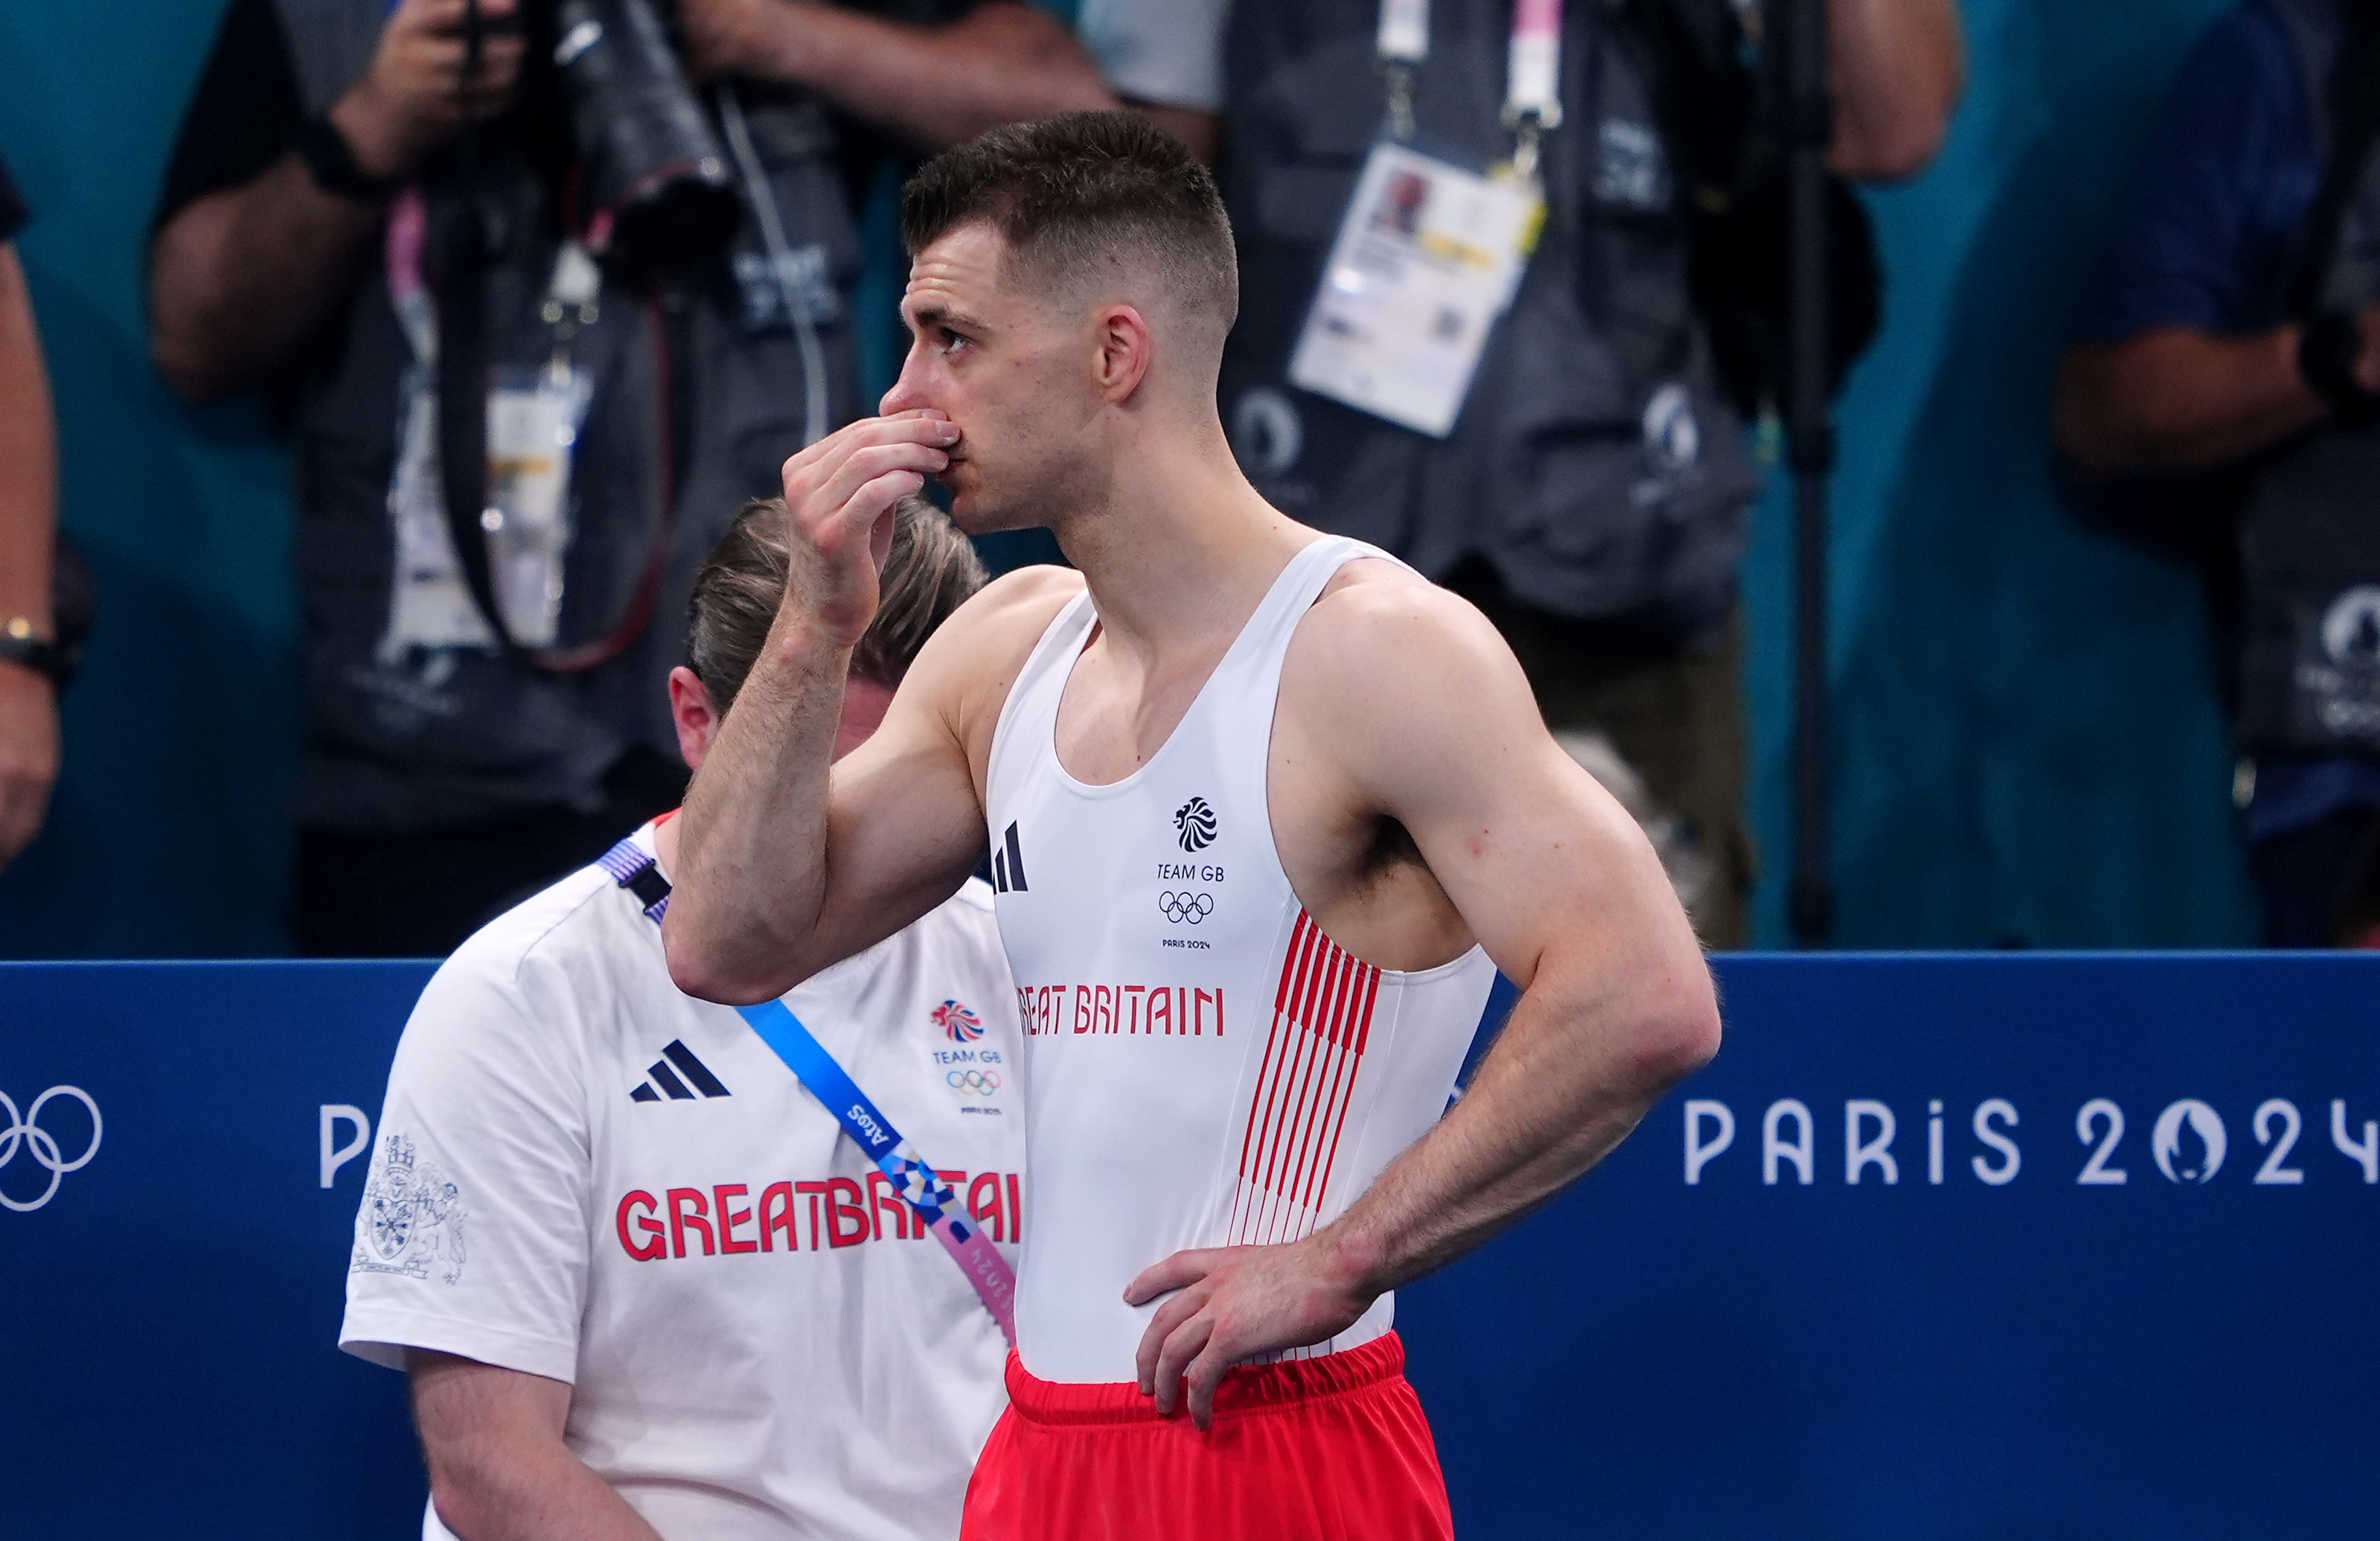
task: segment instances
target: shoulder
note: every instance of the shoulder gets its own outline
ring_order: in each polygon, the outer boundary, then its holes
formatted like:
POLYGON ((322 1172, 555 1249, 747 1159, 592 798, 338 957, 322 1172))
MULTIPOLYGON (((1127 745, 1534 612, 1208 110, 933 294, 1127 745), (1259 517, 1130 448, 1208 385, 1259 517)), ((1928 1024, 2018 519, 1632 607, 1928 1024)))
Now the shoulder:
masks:
POLYGON ((2166 106, 2148 143, 2153 165, 2159 160, 2227 160, 2248 149, 2258 127, 2289 127, 2306 113, 2306 63, 2301 48, 2335 49, 2338 18, 2319 5, 2300 5, 2292 0, 2251 0, 2216 17, 2190 47, 2166 97, 2166 106))
POLYGON ((1395 563, 1364 559, 1342 568, 1301 622, 1284 661, 1275 723, 1276 741, 1295 745, 1378 794, 1399 778, 1462 770, 1546 734, 1533 693, 1511 649, 1474 605, 1395 563))
POLYGON ((1475 672, 1500 679, 1518 677, 1518 666, 1495 629, 1472 604, 1399 563, 1367 558, 1348 562, 1332 577, 1299 627, 1292 644, 1290 668, 1334 687, 1387 686, 1410 678, 1415 667, 1426 668, 1429 678, 1450 678, 1475 672))
POLYGON ((480 1054, 505 1045, 552 1040, 584 1020, 583 998, 600 993, 625 949, 606 903, 614 884, 601 870, 591 866, 574 873, 493 920, 468 939, 437 969, 406 1029, 407 1044, 429 1048, 445 1043, 480 1054))
POLYGON ((1006 630, 1025 630, 1036 639, 1058 612, 1087 588, 1083 575, 1075 569, 1053 565, 1034 565, 1013 570, 990 581, 954 613, 947 626, 964 622, 978 633, 1006 630))
POLYGON ((1051 565, 1021 568, 994 581, 959 607, 929 639, 902 684, 902 693, 930 698, 949 713, 956 727, 996 717, 1011 684, 1060 612, 1086 590, 1081 573, 1051 565))

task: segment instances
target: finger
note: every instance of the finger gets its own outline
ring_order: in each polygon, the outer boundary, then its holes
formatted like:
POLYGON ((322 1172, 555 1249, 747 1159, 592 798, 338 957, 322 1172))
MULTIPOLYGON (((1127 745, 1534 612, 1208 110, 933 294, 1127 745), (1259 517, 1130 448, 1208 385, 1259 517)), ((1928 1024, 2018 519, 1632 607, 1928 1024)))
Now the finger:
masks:
POLYGON ((957 430, 944 420, 905 417, 862 419, 791 455, 780 470, 788 506, 796 507, 847 457, 861 447, 892 443, 946 445, 956 441, 957 430))
POLYGON ((1135 1365, 1139 1388, 1144 1395, 1152 1394, 1156 1388, 1158 1365, 1164 1344, 1174 1329, 1202 1308, 1210 1292, 1201 1286, 1184 1290, 1155 1313, 1145 1330, 1136 1351, 1135 1365))
MULTIPOLYGON (((810 492, 814 508, 850 509, 860 488, 892 472, 914 472, 921 478, 947 470, 949 454, 939 448, 920 444, 875 445, 854 452, 810 492)), ((867 519, 872 522, 878 508, 868 509, 867 519)))
MULTIPOLYGON (((1170 1417, 1178 1407, 1184 1369, 1201 1357, 1215 1329, 1213 1317, 1202 1313, 1169 1335, 1158 1362, 1155 1378, 1155 1394, 1160 1413, 1170 1417)), ((1207 1397, 1207 1406, 1211 1410, 1211 1387, 1207 1397)), ((1194 1388, 1193 1405, 1195 1413, 1196 1404, 1194 1388)))
POLYGON ((1195 1426, 1202 1432, 1209 1428, 1212 1423, 1215 1402, 1221 1380, 1232 1366, 1232 1357, 1221 1341, 1210 1331, 1201 1351, 1188 1366, 1185 1377, 1190 1413, 1195 1426))
POLYGON ((1195 1249, 1177 1252, 1145 1269, 1127 1286, 1123 1299, 1128 1305, 1138 1306, 1168 1291, 1180 1289, 1206 1277, 1213 1269, 1216 1254, 1213 1249, 1195 1249))
POLYGON ((866 547, 873 570, 880 574, 889 557, 897 502, 902 498, 923 490, 924 475, 911 471, 894 471, 864 484, 844 509, 846 530, 866 529, 866 547))

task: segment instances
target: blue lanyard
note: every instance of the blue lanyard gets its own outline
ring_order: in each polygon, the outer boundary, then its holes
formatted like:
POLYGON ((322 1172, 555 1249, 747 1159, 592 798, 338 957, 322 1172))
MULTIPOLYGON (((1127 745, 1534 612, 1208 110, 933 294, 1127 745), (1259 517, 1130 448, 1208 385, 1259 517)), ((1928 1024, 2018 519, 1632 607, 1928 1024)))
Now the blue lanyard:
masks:
MULTIPOLYGON (((763 1041, 837 1119, 844 1132, 889 1180, 893 1189, 958 1263, 1013 1347, 1014 1272, 978 1226, 959 1212, 953 1192, 781 998, 735 1009, 763 1041)), ((625 838, 597 861, 621 887, 630 891, 657 926, 665 915, 672 888, 653 857, 625 838)))

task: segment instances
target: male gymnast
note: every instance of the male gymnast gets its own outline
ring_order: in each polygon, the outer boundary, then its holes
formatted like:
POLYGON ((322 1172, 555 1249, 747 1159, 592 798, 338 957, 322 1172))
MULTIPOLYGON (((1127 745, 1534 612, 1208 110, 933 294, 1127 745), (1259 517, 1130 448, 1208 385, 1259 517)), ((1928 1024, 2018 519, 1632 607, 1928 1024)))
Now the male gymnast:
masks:
POLYGON ((1692 929, 1635 823, 1551 741, 1512 654, 1476 611, 1374 549, 1300 525, 1263 501, 1237 470, 1215 410, 1216 370, 1237 304, 1232 237, 1211 179, 1177 142, 1128 115, 1074 114, 992 131, 927 164, 904 193, 911 351, 881 410, 786 462, 795 565, 783 610, 688 798, 665 941, 674 978, 693 994, 739 1003, 771 997, 934 908, 989 851, 1024 1025, 1035 1216, 1019 1281, 1010 1402, 970 1485, 965 1534, 975 1537, 1432 1536, 1451 1534, 1442 1477, 1390 1324, 1390 1292, 1507 1226, 1591 1167, 1718 1043, 1715 994, 1692 929), (1078 571, 1025 569, 988 586, 924 648, 873 739, 826 772, 845 659, 873 614, 887 508, 934 476, 970 533, 1048 525, 1078 571), (1495 968, 1524 992, 1464 1099, 1445 1108, 1495 968))

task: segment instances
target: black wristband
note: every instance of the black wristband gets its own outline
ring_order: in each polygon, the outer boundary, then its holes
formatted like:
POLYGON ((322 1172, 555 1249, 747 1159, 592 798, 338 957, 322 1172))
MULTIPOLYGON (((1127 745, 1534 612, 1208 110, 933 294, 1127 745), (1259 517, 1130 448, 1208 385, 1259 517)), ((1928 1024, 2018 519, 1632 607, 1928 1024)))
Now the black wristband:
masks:
POLYGON ((2380 420, 2380 394, 2366 390, 2356 378, 2355 370, 2363 348, 2362 329, 2357 314, 2349 311, 2325 311, 2307 320, 2301 330, 2297 358, 2299 371, 2308 386, 2346 422, 2362 423, 2380 420))
POLYGON ((20 619, 13 623, 0 626, 0 658, 30 668, 48 678, 56 689, 63 691, 75 675, 80 650, 34 637, 20 619))
POLYGON ((395 179, 371 177, 360 167, 346 137, 325 114, 309 117, 301 128, 296 149, 315 184, 324 191, 360 202, 376 202, 393 193, 398 185, 395 179))

